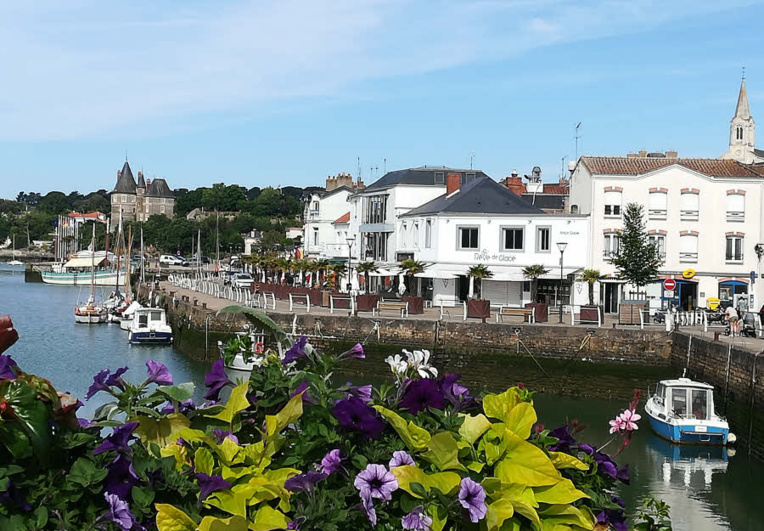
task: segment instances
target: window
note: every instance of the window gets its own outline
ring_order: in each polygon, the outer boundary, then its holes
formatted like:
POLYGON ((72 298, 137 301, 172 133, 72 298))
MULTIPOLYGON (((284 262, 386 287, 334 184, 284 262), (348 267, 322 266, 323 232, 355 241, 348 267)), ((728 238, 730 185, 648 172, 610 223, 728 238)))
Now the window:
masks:
POLYGON ((470 249, 479 249, 479 229, 476 227, 459 227, 458 231, 459 235, 459 249, 467 250, 470 249))
POLYGON ((502 233, 503 237, 502 246, 502 251, 522 251, 524 248, 524 230, 521 226, 517 228, 503 228, 502 233))
POLYGON ((680 262, 687 263, 696 263, 698 260, 698 238, 697 234, 680 234, 680 262))
POLYGON ((745 195, 740 193, 728 193, 727 198, 727 221, 742 222, 745 218, 745 195))
POLYGON ((673 388, 671 391, 672 402, 671 405, 671 412, 675 415, 679 417, 685 417, 687 414, 687 388, 673 388))
POLYGON ((691 401, 692 409, 692 414, 695 419, 706 420, 708 419, 708 392, 704 389, 692 389, 691 391, 692 403, 691 401))
POLYGON ((743 138, 743 129, 741 126, 737 126, 736 129, 736 140, 742 140, 743 138))
POLYGON ((318 228, 313 228, 313 245, 316 246, 319 244, 319 233, 318 228))
POLYGON ((405 248, 407 245, 407 227, 405 223, 403 223, 400 228, 399 235, 400 242, 400 246, 405 248))
POLYGON ((431 248, 432 240, 432 221, 429 219, 426 220, 425 229, 425 248, 431 248))
POLYGON ((655 245, 661 258, 665 258, 666 254, 665 247, 665 236, 658 234, 653 234, 648 236, 649 243, 655 245))
POLYGON ((736 236, 727 236, 726 241, 726 262, 743 262, 743 252, 744 238, 741 236, 734 235, 736 236))
POLYGON ((434 183, 437 184, 444 184, 445 180, 445 177, 444 172, 435 172, 434 177, 434 183))
POLYGON ((413 225, 412 229, 413 233, 413 245, 415 248, 419 248, 419 223, 415 222, 413 225))
POLYGON ((537 227, 536 250, 538 252, 549 252, 551 248, 550 245, 550 227, 537 227))
POLYGON ((466 176, 466 182, 468 182, 474 179, 475 179, 476 175, 475 173, 467 173, 466 176))
POLYGON ((682 192, 680 200, 680 216, 682 220, 697 221, 699 217, 699 194, 695 192, 682 192))
POLYGON ((385 223, 386 219, 387 195, 377 195, 364 198, 364 203, 365 215, 364 219, 365 223, 385 223))
POLYGON ((612 256, 618 252, 620 245, 620 238, 618 233, 613 232, 611 233, 605 233, 604 238, 603 256, 607 258, 612 256))
POLYGON ((318 201, 314 201, 312 204, 311 212, 318 213, 319 211, 319 203, 318 201))
POLYGON ((621 209, 622 193, 619 191, 605 191, 605 199, 604 214, 607 216, 621 216, 621 209))
POLYGON ((651 219, 666 219, 667 215, 667 193, 662 191, 652 191, 649 195, 649 200, 648 217, 651 219))

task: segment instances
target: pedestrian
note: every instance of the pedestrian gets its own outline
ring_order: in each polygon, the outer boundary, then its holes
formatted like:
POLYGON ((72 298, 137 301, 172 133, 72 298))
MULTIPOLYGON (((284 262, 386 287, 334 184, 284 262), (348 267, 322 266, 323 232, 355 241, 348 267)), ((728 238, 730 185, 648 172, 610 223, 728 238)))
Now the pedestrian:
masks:
POLYGON ((734 337, 735 336, 739 335, 739 316, 737 311, 732 304, 725 311, 725 315, 729 323, 730 329, 730 335, 734 337))

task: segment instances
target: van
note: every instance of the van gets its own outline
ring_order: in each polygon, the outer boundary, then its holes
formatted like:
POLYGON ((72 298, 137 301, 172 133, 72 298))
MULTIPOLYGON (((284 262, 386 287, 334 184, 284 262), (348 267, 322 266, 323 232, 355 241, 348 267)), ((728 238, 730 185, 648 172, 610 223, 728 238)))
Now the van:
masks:
POLYGON ((160 266, 187 266, 188 262, 181 257, 176 256, 172 255, 160 255, 159 262, 160 266))

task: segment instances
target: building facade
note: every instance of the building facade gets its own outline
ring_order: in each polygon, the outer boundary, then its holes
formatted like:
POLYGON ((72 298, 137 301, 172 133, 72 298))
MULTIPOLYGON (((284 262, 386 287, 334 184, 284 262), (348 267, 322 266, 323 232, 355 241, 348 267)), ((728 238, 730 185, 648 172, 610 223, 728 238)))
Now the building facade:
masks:
POLYGON ((143 222, 153 215, 164 215, 172 219, 174 212, 174 194, 164 179, 146 180, 142 172, 138 171, 138 178, 137 183, 128 162, 126 160, 122 169, 117 172, 117 181, 111 196, 111 216, 114 227, 121 216, 124 221, 136 221, 143 222))

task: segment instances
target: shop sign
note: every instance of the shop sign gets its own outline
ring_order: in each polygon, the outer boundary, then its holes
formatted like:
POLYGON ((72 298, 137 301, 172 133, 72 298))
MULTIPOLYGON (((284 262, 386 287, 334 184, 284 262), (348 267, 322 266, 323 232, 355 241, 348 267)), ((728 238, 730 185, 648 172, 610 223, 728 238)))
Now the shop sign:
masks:
POLYGON ((490 253, 486 248, 482 252, 478 253, 474 253, 474 260, 478 262, 488 262, 492 261, 505 262, 512 262, 516 261, 516 255, 508 253, 490 253))
POLYGON ((687 269, 682 272, 682 277, 686 279, 690 279, 694 277, 696 273, 695 270, 690 268, 691 269, 687 269))

